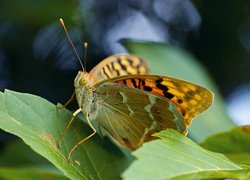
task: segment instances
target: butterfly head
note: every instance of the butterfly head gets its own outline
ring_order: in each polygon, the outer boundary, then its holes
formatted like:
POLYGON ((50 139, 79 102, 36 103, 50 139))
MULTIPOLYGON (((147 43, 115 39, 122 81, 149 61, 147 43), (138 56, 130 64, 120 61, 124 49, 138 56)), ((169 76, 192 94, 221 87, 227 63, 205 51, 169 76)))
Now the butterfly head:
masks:
POLYGON ((92 93, 92 84, 93 84, 90 77, 88 73, 84 71, 79 71, 74 81, 75 90, 76 96, 77 102, 78 100, 79 108, 80 106, 83 110, 83 113, 88 112, 89 112, 91 107, 90 107, 92 100, 93 96, 92 98, 93 91, 92 93))
POLYGON ((79 71, 74 81, 74 84, 75 88, 81 88, 81 89, 86 86, 90 85, 89 82, 89 77, 87 73, 82 71, 79 71))

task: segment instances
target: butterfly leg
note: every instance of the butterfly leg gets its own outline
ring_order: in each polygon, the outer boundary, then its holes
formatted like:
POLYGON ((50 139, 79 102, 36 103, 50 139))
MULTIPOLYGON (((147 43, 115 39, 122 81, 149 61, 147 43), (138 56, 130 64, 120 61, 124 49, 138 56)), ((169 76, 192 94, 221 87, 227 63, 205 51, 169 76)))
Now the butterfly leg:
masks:
POLYGON ((96 130, 91 123, 88 115, 87 114, 86 119, 88 124, 91 128, 93 131, 93 133, 86 137, 82 140, 77 143, 76 144, 70 151, 67 157, 68 162, 70 162, 70 158, 72 153, 73 153, 76 148, 86 141, 94 135, 95 135, 97 131, 96 130))
POLYGON ((56 108, 63 108, 67 107, 68 104, 74 99, 75 95, 75 91, 74 91, 69 100, 63 105, 57 105, 56 108))
POLYGON ((80 108, 74 112, 71 119, 70 120, 70 121, 66 127, 65 128, 63 132, 59 138, 58 143, 58 147, 60 150, 61 146, 61 143, 64 136, 67 130, 68 130, 72 123, 75 118, 76 115, 82 111, 82 109, 80 108))

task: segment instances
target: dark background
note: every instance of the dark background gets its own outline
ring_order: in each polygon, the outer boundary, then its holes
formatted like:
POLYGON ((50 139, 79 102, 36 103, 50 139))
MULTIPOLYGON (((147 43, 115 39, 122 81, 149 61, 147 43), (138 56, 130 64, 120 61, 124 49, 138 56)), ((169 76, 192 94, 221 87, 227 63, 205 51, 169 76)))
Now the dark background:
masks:
MULTIPOLYGON (((21 1, 15 0, 10 1, 1 0, 0 5, 0 90, 2 91, 6 88, 17 91, 35 94, 43 97, 55 103, 59 102, 64 103, 71 95, 73 91, 73 80, 80 66, 73 51, 68 42, 58 19, 62 16, 67 26, 72 39, 82 59, 84 58, 83 42, 87 41, 89 45, 87 59, 87 70, 89 71, 97 62, 110 55, 127 51, 117 42, 122 38, 128 38, 161 42, 166 42, 172 45, 185 49, 195 56, 207 69, 225 98, 228 111, 232 118, 240 124, 250 124, 248 119, 250 104, 250 2, 246 0, 222 0, 218 1, 212 0, 194 1, 182 0, 129 0, 125 1, 113 0, 88 0, 84 1, 48 0, 39 1, 25 0, 21 1)), ((11 137, 1 131, 0 138, 2 144, 11 137)), ((68 108, 76 109, 74 102, 68 108)))

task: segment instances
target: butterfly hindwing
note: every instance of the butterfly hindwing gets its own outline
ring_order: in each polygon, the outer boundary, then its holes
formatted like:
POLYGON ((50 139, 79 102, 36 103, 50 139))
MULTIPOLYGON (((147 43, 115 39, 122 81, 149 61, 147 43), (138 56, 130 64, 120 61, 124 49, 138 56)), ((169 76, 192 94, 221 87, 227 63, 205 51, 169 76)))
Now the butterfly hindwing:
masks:
POLYGON ((101 85, 96 89, 97 97, 102 103, 101 109, 99 110, 99 114, 96 119, 99 125, 106 130, 117 143, 128 148, 132 150, 138 148, 143 142, 147 141, 152 140, 152 134, 160 131, 167 128, 171 128, 176 129, 182 133, 186 135, 186 127, 183 121, 183 116, 178 110, 175 104, 163 97, 144 91, 133 88, 123 85, 112 83, 106 83, 101 85))
POLYGON ((192 119, 203 111, 207 109, 212 103, 213 99, 213 95, 210 91, 203 87, 193 84, 189 82, 177 79, 171 77, 154 75, 132 75, 128 76, 113 78, 101 83, 113 82, 112 83, 124 84, 128 86, 152 93, 153 94, 159 95, 173 102, 177 107, 184 117, 185 123, 189 126, 192 119))
POLYGON ((97 83, 107 79, 113 78, 126 75, 139 74, 145 74, 149 73, 149 69, 148 66, 144 60, 137 56, 133 55, 130 55, 122 54, 120 55, 114 55, 107 58, 102 61, 98 64, 91 70, 89 74, 93 80, 97 83))

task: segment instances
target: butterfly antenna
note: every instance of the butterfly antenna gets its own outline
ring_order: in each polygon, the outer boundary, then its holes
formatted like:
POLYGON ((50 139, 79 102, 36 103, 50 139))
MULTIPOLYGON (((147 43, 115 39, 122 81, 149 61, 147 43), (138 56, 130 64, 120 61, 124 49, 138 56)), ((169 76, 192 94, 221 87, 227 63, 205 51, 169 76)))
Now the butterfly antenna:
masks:
POLYGON ((80 57, 71 39, 68 32, 66 27, 62 18, 59 19, 62 26, 64 30, 71 45, 74 51, 81 66, 83 71, 85 71, 85 70, 80 57))
POLYGON ((84 68, 86 69, 87 53, 88 43, 86 41, 84 44, 84 56, 85 54, 84 61, 84 68))

